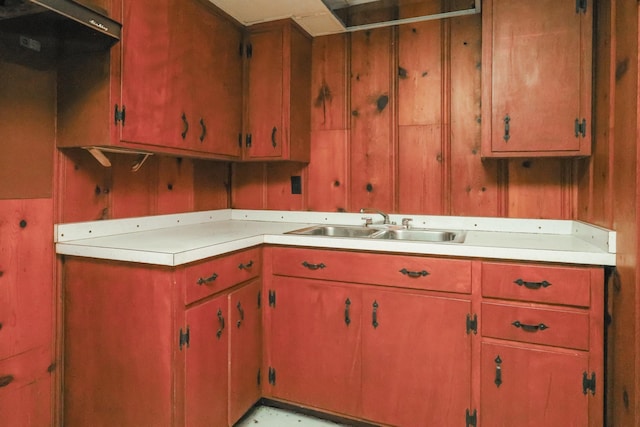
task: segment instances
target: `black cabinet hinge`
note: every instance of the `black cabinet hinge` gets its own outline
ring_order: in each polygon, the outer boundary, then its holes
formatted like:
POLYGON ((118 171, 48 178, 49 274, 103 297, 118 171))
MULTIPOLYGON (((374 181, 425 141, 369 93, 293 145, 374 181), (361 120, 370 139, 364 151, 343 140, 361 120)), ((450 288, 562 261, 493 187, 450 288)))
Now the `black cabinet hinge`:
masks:
POLYGON ((584 137, 586 136, 587 124, 586 119, 582 119, 582 121, 578 120, 580 119, 575 119, 575 123, 574 127, 575 133, 575 137, 579 137, 580 136, 584 137))
POLYGON ((261 307, 261 295, 262 297, 261 291, 258 291, 257 296, 257 306, 259 310, 261 307))
POLYGON ((118 104, 115 104, 114 111, 114 124, 117 125, 119 121, 120 123, 121 121, 123 128, 125 124, 126 110, 124 104, 120 110, 118 104))
POLYGON ((477 425, 477 410, 474 409, 472 414, 469 409, 466 409, 466 422, 465 426, 468 427, 476 427, 477 425))
POLYGON ((246 57, 248 58, 252 58, 252 44, 250 43, 249 42, 246 46, 246 57))
POLYGON ((576 0, 576 13, 586 13, 587 9, 587 0, 576 0))
POLYGON ((252 136, 251 134, 247 134, 246 136, 246 140, 245 144, 247 148, 251 148, 252 144, 252 136))
POLYGON ((269 384, 274 385, 276 384, 276 370, 273 368, 269 367, 268 376, 268 380, 269 384))
POLYGON ((472 318, 470 314, 467 314, 466 323, 466 331, 468 335, 472 332, 477 335, 477 329, 478 323, 476 314, 474 314, 472 318))
POLYGON ((587 372, 583 372, 583 393, 586 395, 589 391, 593 395, 595 395, 596 391, 596 377, 595 372, 592 372, 591 377, 588 376, 587 372))
POLYGON ((268 298, 269 306, 274 307, 276 306, 276 292, 271 290, 269 290, 268 294, 268 298))
POLYGON ((189 327, 187 327, 185 332, 184 333, 182 328, 180 329, 179 338, 179 349, 182 350, 183 346, 189 347, 190 336, 189 327))

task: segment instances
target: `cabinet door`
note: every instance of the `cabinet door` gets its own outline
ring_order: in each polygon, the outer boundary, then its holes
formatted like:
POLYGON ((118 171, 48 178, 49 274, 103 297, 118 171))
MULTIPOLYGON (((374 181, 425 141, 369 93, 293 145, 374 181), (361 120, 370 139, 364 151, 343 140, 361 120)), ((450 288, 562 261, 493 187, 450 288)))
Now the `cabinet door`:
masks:
POLYGON ((185 406, 186 426, 220 426, 227 425, 228 349, 228 323, 227 309, 228 299, 226 294, 186 310, 186 323, 189 330, 189 344, 186 350, 186 367, 185 406))
POLYGON ((588 410, 589 394, 584 394, 582 390, 583 373, 588 372, 588 353, 554 350, 553 348, 543 349, 539 347, 518 346, 505 344, 483 343, 481 361, 481 407, 479 411, 481 426, 501 427, 522 426, 579 427, 588 425, 588 410))
POLYGON ((261 396, 260 377, 260 371, 262 360, 262 338, 261 281, 257 279, 233 292, 229 296, 229 316, 230 320, 229 327, 230 334, 229 393, 229 425, 233 425, 236 421, 242 417, 261 396))
POLYGON ((267 394, 274 397, 339 413, 358 414, 361 366, 360 359, 360 298, 358 289, 329 282, 283 277, 274 277, 270 292, 275 292, 275 306, 267 307, 268 337, 268 367, 275 370, 275 383, 267 387, 267 394))
POLYGON ((408 293, 368 290, 363 292, 364 309, 362 327, 362 418, 396 426, 451 426, 459 424, 470 407, 471 387, 471 337, 466 330, 466 317, 470 312, 470 301, 408 293))
POLYGON ((231 21, 216 14, 208 7, 196 0, 181 1, 179 12, 179 33, 175 36, 185 41, 180 43, 175 52, 179 57, 180 79, 176 83, 179 92, 176 97, 181 109, 179 119, 183 121, 180 133, 183 147, 191 150, 235 157, 239 156, 238 136, 241 131, 242 105, 242 58, 239 52, 242 36, 241 32, 231 21))
POLYGON ((248 62, 249 77, 248 98, 248 132, 251 138, 250 147, 247 140, 247 157, 252 158, 272 158, 282 156, 282 140, 285 130, 282 125, 283 121, 283 100, 284 48, 284 29, 280 26, 275 26, 266 31, 252 33, 250 37, 251 56, 248 62))
POLYGON ((148 2, 133 0, 123 0, 122 61, 122 105, 125 109, 125 124, 121 128, 121 139, 127 142, 142 143, 160 146, 179 146, 180 142, 181 116, 174 89, 179 78, 179 61, 175 61, 175 50, 180 50, 181 37, 173 37, 177 29, 176 15, 178 2, 167 0, 148 2))
POLYGON ((483 155, 508 156, 547 155, 588 155, 590 150, 591 38, 591 4, 585 12, 576 10, 576 1, 541 0, 537 1, 517 0, 488 0, 483 3, 483 45, 483 81, 487 82, 483 102, 483 117, 487 118, 484 137, 483 155), (576 129, 576 120, 580 125, 584 119, 586 123, 584 134, 576 129))

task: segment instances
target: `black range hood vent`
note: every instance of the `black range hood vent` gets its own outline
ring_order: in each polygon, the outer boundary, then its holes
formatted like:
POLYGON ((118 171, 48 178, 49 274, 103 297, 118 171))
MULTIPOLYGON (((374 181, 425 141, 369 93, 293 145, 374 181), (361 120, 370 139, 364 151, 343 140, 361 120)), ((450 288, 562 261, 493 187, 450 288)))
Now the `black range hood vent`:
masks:
POLYGON ((120 40, 122 26, 117 22, 96 11, 70 0, 0 0, 0 61, 12 62, 40 69, 46 69, 54 67, 58 59, 100 51, 105 51, 120 40))

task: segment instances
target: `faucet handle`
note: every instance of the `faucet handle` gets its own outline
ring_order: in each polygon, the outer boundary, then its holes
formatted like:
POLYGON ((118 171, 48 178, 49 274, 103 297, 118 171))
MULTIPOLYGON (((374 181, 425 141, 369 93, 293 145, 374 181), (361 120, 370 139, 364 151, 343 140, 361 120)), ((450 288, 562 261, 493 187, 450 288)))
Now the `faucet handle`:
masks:
POLYGON ((362 217, 361 219, 365 221, 365 226, 368 226, 373 224, 373 219, 370 217, 362 217))
POLYGON ((403 218, 402 221, 402 226, 408 229, 409 227, 410 229, 410 223, 414 220, 411 218, 403 218))

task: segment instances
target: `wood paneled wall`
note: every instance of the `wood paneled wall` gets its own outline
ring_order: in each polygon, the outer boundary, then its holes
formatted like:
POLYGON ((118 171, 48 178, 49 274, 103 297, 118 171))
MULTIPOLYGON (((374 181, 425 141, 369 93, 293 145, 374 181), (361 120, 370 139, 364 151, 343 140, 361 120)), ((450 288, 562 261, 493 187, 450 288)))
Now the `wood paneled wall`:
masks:
MULTIPOLYGON (((299 209, 318 211, 356 211, 362 207, 373 207, 392 212, 431 214, 575 219, 577 203, 576 160, 566 159, 480 160, 481 16, 465 17, 313 38, 311 125, 311 164, 239 164, 234 166, 232 206, 236 208, 299 209), (292 175, 303 176, 303 195, 292 195, 289 182, 292 175)), ((426 9, 439 8, 439 1, 422 7, 426 9)))

